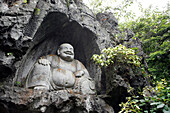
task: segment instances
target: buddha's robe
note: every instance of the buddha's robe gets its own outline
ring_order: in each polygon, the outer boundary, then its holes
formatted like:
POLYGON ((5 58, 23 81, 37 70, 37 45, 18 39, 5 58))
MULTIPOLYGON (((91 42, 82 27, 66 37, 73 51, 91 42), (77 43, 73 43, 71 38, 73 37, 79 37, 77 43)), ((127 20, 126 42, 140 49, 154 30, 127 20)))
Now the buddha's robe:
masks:
POLYGON ((70 62, 68 62, 62 59, 56 55, 48 55, 41 58, 46 59, 49 61, 49 64, 45 65, 41 64, 38 62, 36 62, 34 66, 30 72, 27 79, 26 83, 26 87, 28 88, 43 87, 48 90, 56 90, 67 89, 71 89, 75 92, 85 94, 94 94, 95 92, 95 85, 91 78, 90 79, 89 74, 87 70, 82 63, 77 60, 74 60, 70 62), (83 75, 77 76, 76 72, 77 73, 81 72, 79 71, 83 72, 83 75))

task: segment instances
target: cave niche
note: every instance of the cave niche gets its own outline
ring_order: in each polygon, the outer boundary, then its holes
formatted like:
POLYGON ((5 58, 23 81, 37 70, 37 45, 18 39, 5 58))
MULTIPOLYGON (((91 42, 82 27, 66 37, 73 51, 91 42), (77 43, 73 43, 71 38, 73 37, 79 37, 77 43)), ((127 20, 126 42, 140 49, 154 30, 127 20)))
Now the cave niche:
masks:
POLYGON ((100 51, 98 45, 96 41, 96 35, 88 29, 84 27, 83 27, 75 21, 70 21, 66 15, 62 13, 56 12, 50 12, 44 19, 33 38, 30 49, 27 52, 22 61, 22 63, 17 73, 17 77, 16 81, 21 83, 22 86, 24 86, 25 81, 28 74, 32 67, 39 57, 50 54, 56 54, 56 51, 61 43, 69 43, 74 47, 75 53, 75 59, 76 59, 83 63, 89 72, 91 77, 96 81, 96 86, 99 91, 100 84, 99 86, 99 84, 101 73, 97 67, 96 69, 96 67, 91 59, 92 55, 99 52, 100 51))

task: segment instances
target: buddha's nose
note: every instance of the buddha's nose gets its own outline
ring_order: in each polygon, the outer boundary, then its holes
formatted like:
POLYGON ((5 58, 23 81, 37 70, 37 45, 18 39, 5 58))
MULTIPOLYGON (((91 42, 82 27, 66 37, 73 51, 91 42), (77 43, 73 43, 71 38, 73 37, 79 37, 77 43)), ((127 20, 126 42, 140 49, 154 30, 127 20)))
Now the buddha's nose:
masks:
POLYGON ((72 52, 72 49, 69 49, 68 47, 67 51, 72 52))

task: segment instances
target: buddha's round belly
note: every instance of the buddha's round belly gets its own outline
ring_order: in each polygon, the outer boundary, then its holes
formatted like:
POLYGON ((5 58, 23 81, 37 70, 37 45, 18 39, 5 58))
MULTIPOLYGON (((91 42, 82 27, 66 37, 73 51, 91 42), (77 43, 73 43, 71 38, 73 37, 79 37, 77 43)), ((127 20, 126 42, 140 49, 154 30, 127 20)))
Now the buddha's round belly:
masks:
POLYGON ((71 73, 71 71, 58 68, 59 69, 54 69, 52 73, 52 78, 53 82, 56 86, 65 87, 73 87, 76 80, 75 76, 74 75, 72 71, 71 73))

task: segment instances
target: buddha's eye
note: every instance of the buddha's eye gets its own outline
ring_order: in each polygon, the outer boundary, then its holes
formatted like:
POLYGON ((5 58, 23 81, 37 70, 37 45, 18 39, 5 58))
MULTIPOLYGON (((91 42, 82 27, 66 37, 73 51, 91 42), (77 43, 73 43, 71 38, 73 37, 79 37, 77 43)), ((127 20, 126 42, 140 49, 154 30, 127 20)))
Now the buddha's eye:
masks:
POLYGON ((66 47, 64 47, 64 49, 69 49, 66 47))

